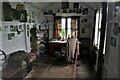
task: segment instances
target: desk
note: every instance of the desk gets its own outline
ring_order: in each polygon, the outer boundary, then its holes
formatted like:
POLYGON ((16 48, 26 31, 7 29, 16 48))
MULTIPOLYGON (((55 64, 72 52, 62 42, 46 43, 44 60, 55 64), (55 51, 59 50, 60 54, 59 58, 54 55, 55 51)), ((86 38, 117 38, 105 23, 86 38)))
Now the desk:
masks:
POLYGON ((49 41, 48 45, 49 47, 49 55, 51 56, 53 52, 54 54, 54 48, 58 48, 57 47, 61 50, 61 48, 59 47, 65 46, 66 48, 66 45, 67 41, 49 41))
MULTIPOLYGON (((65 53, 67 50, 66 46, 67 47, 66 43, 67 45, 67 41, 49 41, 48 45, 49 47, 49 54, 51 57, 52 53, 54 53, 55 50, 53 49, 58 47, 61 51, 61 49, 60 47, 65 47, 66 48, 65 53)), ((80 55, 80 46, 81 42, 78 42, 79 45, 77 45, 77 55, 80 55)))

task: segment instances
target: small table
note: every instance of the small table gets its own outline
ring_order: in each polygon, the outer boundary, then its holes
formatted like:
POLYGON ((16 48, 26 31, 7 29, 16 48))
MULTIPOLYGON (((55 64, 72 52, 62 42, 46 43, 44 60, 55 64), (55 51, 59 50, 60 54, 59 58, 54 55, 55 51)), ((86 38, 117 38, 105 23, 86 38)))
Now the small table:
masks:
POLYGON ((67 41, 49 41, 48 45, 49 47, 49 51, 50 57, 54 51, 53 47, 60 47, 65 46, 66 48, 66 45, 67 41))

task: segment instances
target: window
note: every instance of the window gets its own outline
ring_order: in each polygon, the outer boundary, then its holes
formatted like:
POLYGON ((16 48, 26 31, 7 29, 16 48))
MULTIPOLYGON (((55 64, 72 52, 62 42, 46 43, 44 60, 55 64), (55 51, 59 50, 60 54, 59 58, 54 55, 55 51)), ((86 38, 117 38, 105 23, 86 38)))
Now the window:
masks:
POLYGON ((95 29, 95 36, 94 41, 95 45, 99 50, 100 40, 101 30, 101 26, 102 14, 102 9, 101 7, 100 12, 99 10, 96 14, 96 18, 95 29))
POLYGON ((59 37, 65 40, 66 39, 69 37, 70 39, 73 35, 77 37, 78 35, 78 28, 77 30, 78 26, 78 19, 76 18, 60 18, 58 19, 59 18, 55 19, 55 38, 58 39, 59 37))

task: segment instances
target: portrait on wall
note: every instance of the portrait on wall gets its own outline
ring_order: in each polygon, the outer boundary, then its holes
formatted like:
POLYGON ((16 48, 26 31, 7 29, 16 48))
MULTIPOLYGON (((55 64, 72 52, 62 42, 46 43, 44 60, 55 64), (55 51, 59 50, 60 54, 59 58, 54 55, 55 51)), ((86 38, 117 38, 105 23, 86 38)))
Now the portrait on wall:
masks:
POLYGON ((8 26, 4 26, 4 31, 7 32, 9 31, 8 26))
POLYGON ((11 37, 14 38, 15 37, 15 33, 11 33, 11 37))
POLYGON ((30 29, 28 24, 27 26, 27 30, 29 30, 30 29))
POLYGON ((118 31, 119 23, 114 23, 113 31, 113 35, 116 36, 118 35, 118 31))
POLYGON ((117 39, 116 37, 111 37, 111 46, 116 47, 116 43, 117 39))
POLYGON ((27 31, 27 35, 29 38, 29 31, 27 31))
POLYGON ((27 12, 28 11, 24 10, 20 12, 20 22, 27 22, 27 12))
POLYGON ((18 30, 17 33, 18 35, 21 34, 21 31, 18 30))
POLYGON ((85 28, 82 28, 82 33, 85 33, 85 28))
POLYGON ((10 25, 10 31, 15 31, 14 25, 10 25))
POLYGON ((22 25, 19 25, 19 29, 22 29, 22 25))
POLYGON ((18 25, 15 25, 14 28, 15 31, 19 30, 18 29, 18 25))
POLYGON ((8 40, 12 40, 11 33, 9 33, 8 36, 8 40))

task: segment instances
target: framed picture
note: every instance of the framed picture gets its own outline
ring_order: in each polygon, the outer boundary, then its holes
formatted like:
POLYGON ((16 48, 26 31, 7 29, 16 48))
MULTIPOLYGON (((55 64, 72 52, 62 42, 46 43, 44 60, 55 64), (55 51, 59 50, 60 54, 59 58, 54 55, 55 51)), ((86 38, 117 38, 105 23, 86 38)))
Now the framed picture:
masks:
POLYGON ((9 33, 8 36, 8 40, 12 40, 11 33, 9 33))
POLYGON ((19 20, 20 18, 20 12, 17 10, 12 8, 12 19, 15 20, 19 20))
POLYGON ((27 35, 29 38, 29 31, 27 31, 27 35))
POLYGON ((28 11, 24 10, 20 12, 20 22, 27 22, 27 12, 28 11))
POLYGON ((3 17, 3 20, 6 21, 12 21, 12 10, 11 6, 9 2, 3 2, 3 6, 2 4, 3 10, 3 15, 4 13, 3 17))
POLYGON ((74 8, 79 8, 79 3, 74 3, 74 8))
POLYGON ((88 8, 84 8, 83 11, 83 15, 87 15, 88 13, 88 8))
POLYGON ((10 31, 15 31, 14 25, 10 25, 10 31))
POLYGON ((14 28, 15 31, 19 30, 18 29, 18 25, 15 25, 14 28))
POLYGON ((85 33, 85 28, 82 28, 82 33, 85 33))
POLYGON ((87 22, 87 19, 84 19, 84 22, 87 22))
POLYGON ((11 33, 11 36, 12 38, 15 37, 15 33, 11 33))
POLYGON ((117 39, 116 37, 111 37, 111 46, 116 47, 116 43, 117 39))
POLYGON ((19 29, 22 29, 22 25, 19 25, 19 29))
POLYGON ((116 36, 118 35, 118 31, 119 23, 114 23, 113 31, 113 35, 116 36))
POLYGON ((6 32, 10 31, 8 29, 8 26, 4 26, 4 31, 6 32))
POLYGON ((28 24, 27 26, 27 30, 29 30, 30 29, 28 24))
POLYGON ((21 34, 21 31, 18 30, 17 33, 18 35, 21 34))
POLYGON ((69 2, 62 2, 62 9, 68 9, 69 7, 69 2))

